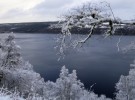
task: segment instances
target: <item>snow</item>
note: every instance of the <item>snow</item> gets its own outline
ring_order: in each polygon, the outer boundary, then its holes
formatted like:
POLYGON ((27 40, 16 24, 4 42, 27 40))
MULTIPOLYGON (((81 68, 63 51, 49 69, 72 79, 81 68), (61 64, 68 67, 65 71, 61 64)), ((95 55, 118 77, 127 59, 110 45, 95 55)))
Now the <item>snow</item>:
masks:
POLYGON ((8 96, 0 96, 0 100, 14 100, 12 99, 8 96))
POLYGON ((25 100, 21 98, 15 98, 17 99, 13 98, 9 97, 11 96, 0 96, 0 100, 25 100))

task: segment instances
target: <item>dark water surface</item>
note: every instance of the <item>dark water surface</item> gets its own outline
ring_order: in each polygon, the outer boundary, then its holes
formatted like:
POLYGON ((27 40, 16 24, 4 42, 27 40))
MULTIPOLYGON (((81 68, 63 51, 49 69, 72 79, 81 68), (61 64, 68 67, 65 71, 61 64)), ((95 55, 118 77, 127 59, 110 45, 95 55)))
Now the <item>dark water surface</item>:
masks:
MULTIPOLYGON (((115 91, 115 85, 118 81, 120 77, 120 75, 127 75, 130 67, 129 65, 133 62, 134 56, 133 50, 126 53, 120 52, 117 51, 117 49, 116 45, 119 39, 119 36, 113 36, 109 38, 104 39, 103 37, 99 36, 93 36, 85 46, 78 51, 76 52, 72 50, 67 55, 64 60, 57 61, 58 57, 57 55, 56 55, 58 51, 57 51, 53 48, 57 45, 56 42, 56 36, 58 35, 52 34, 16 34, 16 42, 21 46, 22 50, 22 55, 25 60, 29 60, 29 61, 34 67, 35 71, 40 73, 42 77, 44 77, 46 81, 49 80, 54 81, 59 77, 59 73, 62 66, 65 65, 70 71, 70 73, 73 69, 77 70, 78 79, 79 79, 84 83, 86 88, 90 88, 91 85, 95 84, 93 88, 92 89, 95 93, 102 94, 106 94, 107 97, 111 97, 115 96, 113 95, 115 91)), ((124 47, 129 44, 132 40, 134 40, 135 36, 123 36, 120 43, 120 47, 124 47)))

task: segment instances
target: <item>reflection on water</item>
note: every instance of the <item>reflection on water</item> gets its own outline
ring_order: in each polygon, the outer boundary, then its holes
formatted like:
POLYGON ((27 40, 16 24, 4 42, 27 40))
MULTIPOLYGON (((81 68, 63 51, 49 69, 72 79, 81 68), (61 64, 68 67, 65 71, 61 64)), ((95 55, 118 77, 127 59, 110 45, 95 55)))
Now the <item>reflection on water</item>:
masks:
MULTIPOLYGON (((134 57, 133 52, 124 53, 120 52, 117 51, 117 49, 116 45, 118 41, 119 36, 112 36, 114 37, 104 39, 103 37, 99 36, 93 36, 85 46, 78 51, 76 52, 73 50, 69 52, 68 53, 64 60, 62 60, 58 62, 57 59, 58 59, 57 52, 54 48, 56 45, 55 39, 57 35, 53 34, 16 34, 16 38, 17 44, 19 44, 22 48, 22 56, 23 56, 25 60, 29 60, 32 65, 33 65, 35 70, 40 73, 42 77, 44 77, 46 81, 49 80, 54 81, 59 77, 59 73, 62 66, 65 64, 70 71, 74 69, 77 70, 78 78, 84 83, 86 88, 91 88, 89 87, 95 83, 97 84, 91 89, 96 93, 101 94, 105 94, 110 97, 112 97, 114 92, 115 92, 115 86, 116 82, 118 82, 120 75, 127 75, 129 70, 129 64, 133 62, 134 57)), ((134 36, 123 36, 121 40, 120 46, 123 47, 130 43, 134 38, 134 36)))

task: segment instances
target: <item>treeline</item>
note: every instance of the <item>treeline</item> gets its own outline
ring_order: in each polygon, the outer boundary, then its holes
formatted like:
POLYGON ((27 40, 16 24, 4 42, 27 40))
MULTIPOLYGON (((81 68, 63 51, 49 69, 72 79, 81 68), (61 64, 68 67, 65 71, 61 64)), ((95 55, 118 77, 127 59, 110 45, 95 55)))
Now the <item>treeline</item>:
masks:
MULTIPOLYGON (((17 33, 43 33, 43 34, 47 33, 51 33, 56 34, 61 33, 61 28, 59 27, 52 27, 50 26, 54 25, 58 26, 57 25, 58 22, 30 22, 32 23, 28 22, 30 23, 12 23, 4 24, 0 24, 0 33, 8 33, 12 32, 17 33)), ((118 29, 116 29, 115 35, 135 35, 135 27, 130 27, 126 26, 118 29)), ((72 33, 77 34, 88 34, 90 30, 89 28, 76 28, 78 27, 74 28, 71 31, 72 33)), ((93 34, 104 34, 104 30, 106 30, 105 26, 104 28, 97 28, 95 29, 93 34)))

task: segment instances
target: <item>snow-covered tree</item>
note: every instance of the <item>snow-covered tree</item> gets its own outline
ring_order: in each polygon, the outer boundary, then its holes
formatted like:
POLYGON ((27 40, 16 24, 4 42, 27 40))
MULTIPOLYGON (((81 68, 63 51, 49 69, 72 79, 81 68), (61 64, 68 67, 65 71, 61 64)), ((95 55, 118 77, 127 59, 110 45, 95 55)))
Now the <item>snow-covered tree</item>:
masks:
POLYGON ((34 95, 29 94, 27 98, 24 98, 22 95, 21 97, 18 91, 16 91, 16 89, 13 91, 9 91, 8 89, 1 87, 0 90, 0 100, 48 100, 43 98, 43 97, 36 95, 38 94, 32 94, 34 95))
POLYGON ((98 4, 92 3, 88 3, 84 4, 81 6, 80 7, 71 9, 69 13, 63 16, 61 22, 59 23, 59 27, 60 25, 62 29, 62 35, 59 39, 59 44, 60 42, 59 49, 60 54, 64 55, 67 49, 67 48, 72 47, 74 48, 75 47, 81 46, 89 40, 96 29, 100 29, 102 30, 105 37, 112 35, 116 32, 117 29, 122 28, 126 26, 130 27, 135 25, 135 21, 133 20, 128 21, 122 20, 119 18, 115 17, 115 16, 111 7, 109 3, 105 2, 101 2, 98 4), (75 28, 79 30, 85 28, 89 29, 89 31, 88 33, 81 33, 79 39, 77 35, 72 37, 72 29, 74 29, 75 28), (81 36, 84 35, 85 34, 85 36, 81 36))
POLYGON ((3 43, 1 43, 2 54, 1 57, 1 67, 6 67, 4 68, 11 69, 12 68, 13 69, 14 68, 21 67, 20 64, 22 64, 22 59, 20 55, 19 49, 21 48, 17 45, 16 44, 14 40, 14 35, 12 35, 14 34, 10 35, 5 39, 4 39, 3 43))
POLYGON ((44 96, 49 100, 112 100, 110 99, 109 99, 102 95, 101 97, 100 97, 93 92, 91 91, 85 90, 83 83, 79 82, 81 81, 77 79, 76 71, 74 69, 73 72, 70 74, 68 70, 64 65, 61 70, 60 76, 59 77, 54 84, 54 82, 49 82, 51 81, 46 82, 46 85, 44 89, 45 93, 44 91, 44 96))
POLYGON ((125 76, 122 75, 120 78, 119 82, 116 84, 116 87, 118 91, 116 94, 116 99, 119 100, 135 100, 135 64, 131 64, 131 68, 132 67, 129 72, 129 75, 125 76))
POLYGON ((71 74, 68 73, 68 69, 67 69, 64 67, 66 66, 62 67, 60 75, 60 79, 59 77, 56 81, 56 84, 59 88, 59 93, 58 93, 60 97, 58 98, 61 100, 76 100, 80 98, 81 93, 83 89, 83 83, 82 83, 78 80, 77 79, 76 73, 75 69, 71 74))
POLYGON ((76 71, 74 70, 70 75, 68 69, 64 68, 66 67, 64 65, 61 70, 60 76, 61 77, 57 79, 56 82, 57 83, 49 82, 51 81, 46 82, 46 89, 47 87, 49 91, 50 90, 48 94, 49 95, 52 97, 58 98, 55 100, 79 100, 81 94, 84 88, 83 86, 83 82, 82 84, 78 79, 77 81, 76 71))
POLYGON ((20 47, 15 43, 14 38, 15 38, 13 34, 9 34, 8 37, 1 40, 0 47, 1 51, 0 52, 0 80, 1 78, 0 86, 4 86, 10 90, 14 89, 15 87, 21 94, 25 94, 34 93, 43 94, 44 79, 42 78, 41 78, 40 74, 39 74, 34 71, 33 70, 33 66, 28 62, 24 61, 22 57, 21 58, 20 47))

